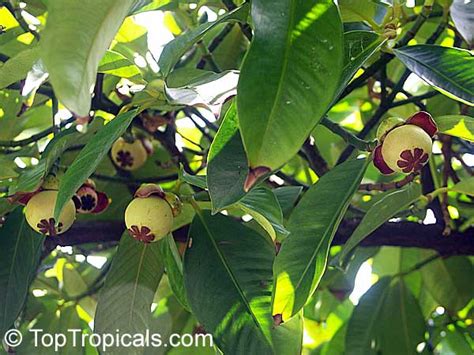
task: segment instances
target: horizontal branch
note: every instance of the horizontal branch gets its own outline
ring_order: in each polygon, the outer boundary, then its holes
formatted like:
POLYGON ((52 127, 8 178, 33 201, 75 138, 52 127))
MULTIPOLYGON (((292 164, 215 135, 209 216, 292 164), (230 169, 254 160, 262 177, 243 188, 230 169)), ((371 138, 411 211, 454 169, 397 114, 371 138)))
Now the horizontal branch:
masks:
MULTIPOLYGON (((448 237, 442 236, 443 228, 439 225, 423 225, 416 222, 388 222, 378 229, 362 242, 361 247, 386 246, 411 247, 434 250, 443 256, 456 255, 474 255, 474 241, 472 237, 474 230, 470 229, 464 232, 454 232, 448 237)), ((47 238, 45 246, 46 250, 52 251, 56 246, 71 246, 92 243, 104 243, 117 242, 125 229, 123 221, 80 221, 75 223, 71 230, 56 238, 47 238)), ((339 228, 333 241, 333 245, 343 245, 350 237, 360 220, 344 220, 339 228)), ((174 233, 175 238, 182 241, 186 240, 187 227, 184 227, 174 233)))

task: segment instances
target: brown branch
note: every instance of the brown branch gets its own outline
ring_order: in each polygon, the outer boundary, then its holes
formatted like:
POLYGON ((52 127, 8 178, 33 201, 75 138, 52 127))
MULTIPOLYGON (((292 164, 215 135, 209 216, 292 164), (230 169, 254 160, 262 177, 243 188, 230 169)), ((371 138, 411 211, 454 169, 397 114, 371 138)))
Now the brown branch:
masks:
MULTIPOLYGON (((474 238, 470 237, 474 234, 474 228, 461 232, 455 231, 448 237, 443 236, 443 227, 437 224, 431 225, 425 225, 413 222, 387 222, 373 233, 360 244, 364 247, 383 246, 412 247, 435 250, 443 256, 452 255, 474 255, 474 238)), ((72 246, 90 243, 115 243, 120 239, 125 227, 122 221, 77 221, 69 231, 55 238, 47 238, 45 246, 50 252, 57 246, 72 246)), ((359 223, 360 219, 344 220, 338 230, 332 244, 337 245, 345 244, 359 223)), ((176 240, 186 239, 187 227, 183 228, 173 233, 176 240)))

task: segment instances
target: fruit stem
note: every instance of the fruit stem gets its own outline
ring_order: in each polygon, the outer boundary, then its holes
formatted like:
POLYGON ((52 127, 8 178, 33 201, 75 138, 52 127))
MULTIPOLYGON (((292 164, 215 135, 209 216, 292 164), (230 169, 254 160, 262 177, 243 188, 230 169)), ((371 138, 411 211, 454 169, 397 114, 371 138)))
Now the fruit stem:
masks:
POLYGON ((346 141, 350 145, 362 151, 366 151, 370 152, 374 150, 377 142, 375 141, 367 141, 359 138, 355 135, 342 127, 338 124, 332 121, 326 116, 321 120, 321 124, 327 128, 335 134, 338 135, 346 141))

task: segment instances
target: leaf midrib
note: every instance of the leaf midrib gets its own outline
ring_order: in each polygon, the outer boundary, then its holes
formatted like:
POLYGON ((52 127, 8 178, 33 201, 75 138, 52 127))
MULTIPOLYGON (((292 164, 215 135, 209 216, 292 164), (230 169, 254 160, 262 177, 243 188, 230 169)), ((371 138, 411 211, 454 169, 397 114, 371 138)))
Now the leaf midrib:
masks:
MULTIPOLYGON (((11 261, 10 270, 8 275, 7 288, 7 292, 6 294, 8 299, 9 291, 10 290, 12 290, 11 285, 11 276, 13 272, 14 265, 15 265, 14 261, 18 252, 18 248, 21 240, 22 231, 23 231, 25 225, 24 221, 22 221, 19 229, 17 235, 15 247, 11 261)), ((7 314, 7 306, 8 306, 7 302, 5 302, 4 309, 4 317, 3 321, 2 326, 5 326, 6 322, 7 314)))
POLYGON ((228 262, 225 257, 220 250, 205 220, 200 212, 198 212, 197 215, 202 223, 211 242, 227 272, 234 286, 238 292, 245 307, 246 307, 247 311, 251 316, 255 324, 262 334, 267 341, 269 340, 267 337, 265 332, 261 326, 256 316, 253 312, 247 299, 237 280, 230 267, 228 262))
MULTIPOLYGON (((303 280, 305 276, 317 255, 321 246, 325 240, 330 229, 331 233, 334 229, 334 228, 327 228, 327 229, 317 246, 317 247, 312 255, 310 260, 307 264, 302 274, 295 287, 295 292, 300 287, 303 280)), ((345 197, 344 201, 346 201, 337 211, 338 213, 334 215, 329 226, 334 226, 338 219, 341 219, 341 212, 347 205, 348 199, 355 193, 350 193, 350 191, 353 191, 355 185, 359 186, 359 182, 355 183, 360 179, 356 178, 347 193, 344 197, 345 197)), ((358 175, 358 178, 362 174, 365 170, 361 170, 358 175)), ((288 303, 289 302, 285 302, 285 309, 288 303)))
MULTIPOLYGON (((100 22, 99 26, 97 26, 94 36, 93 35, 94 40, 90 41, 90 43, 89 47, 87 51, 87 56, 85 62, 85 66, 87 72, 87 67, 88 67, 93 53, 92 50, 96 43, 96 39, 98 35, 102 30, 106 21, 105 20, 106 19, 110 16, 113 11, 115 6, 116 6, 116 3, 111 3, 106 11, 104 18, 103 16, 103 21, 100 22)), ((85 77, 84 72, 82 76, 81 74, 81 78, 79 86, 77 86, 78 90, 77 89, 76 95, 79 97, 82 90, 81 89, 83 86, 85 77)), ((132 7, 130 3, 129 8, 132 7)), ((85 89, 89 90, 89 87, 85 89)))
POLYGON ((132 295, 132 299, 129 316, 128 323, 129 326, 133 324, 133 315, 135 307, 136 296, 138 287, 138 282, 140 277, 142 266, 143 268, 144 259, 147 249, 147 245, 143 243, 143 247, 140 258, 135 279, 132 295))
MULTIPOLYGON (((454 86, 458 88, 460 91, 469 93, 473 97, 474 93, 460 85, 456 82, 451 80, 448 75, 446 76, 435 68, 424 64, 423 62, 418 60, 410 54, 403 51, 398 50, 398 52, 422 66, 432 71, 438 75, 444 80, 445 80, 450 83, 454 86)), ((430 81, 432 81, 427 78, 426 79, 430 81)), ((438 85, 433 84, 433 85, 438 86, 438 85)), ((451 93, 454 94, 457 96, 455 93, 451 93)))
POLYGON ((278 86, 274 101, 273 100, 272 108, 268 117, 267 124, 264 131, 262 135, 262 139, 259 140, 260 144, 259 153, 260 156, 260 150, 264 142, 271 124, 274 120, 275 116, 275 111, 281 98, 282 93, 284 85, 284 77, 286 76, 288 69, 289 55, 291 47, 291 30, 294 26, 296 6, 296 1, 292 0, 289 13, 290 18, 288 22, 287 37, 286 47, 285 48, 281 73, 279 79, 278 86))

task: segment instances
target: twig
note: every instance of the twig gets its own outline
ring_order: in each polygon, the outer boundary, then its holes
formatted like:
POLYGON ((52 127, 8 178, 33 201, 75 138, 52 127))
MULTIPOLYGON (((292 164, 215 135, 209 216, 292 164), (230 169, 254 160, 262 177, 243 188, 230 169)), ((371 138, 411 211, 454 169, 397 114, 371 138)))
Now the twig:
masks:
MULTIPOLYGON (((228 23, 222 30, 212 41, 208 47, 208 51, 209 53, 213 53, 224 40, 228 34, 233 30, 234 24, 232 23, 228 23)), ((199 69, 204 69, 205 66, 207 62, 207 58, 203 56, 199 62, 196 67, 199 69)))
POLYGON ((387 191, 401 188, 407 185, 413 181, 420 174, 418 173, 412 173, 401 180, 387 183, 372 183, 362 184, 359 186, 359 190, 362 191, 383 191, 383 192, 387 191))
MULTIPOLYGON (((402 75, 399 81, 386 100, 379 106, 377 110, 361 131, 357 136, 360 139, 364 139, 377 125, 383 116, 390 108, 398 92, 402 89, 405 82, 411 72, 410 70, 406 69, 402 75)), ((338 161, 338 165, 339 164, 347 160, 350 156, 354 150, 354 146, 349 145, 342 153, 338 161)))
POLYGON ((213 55, 208 49, 207 47, 202 40, 197 43, 197 45, 203 54, 202 55, 202 59, 200 60, 204 60, 209 63, 213 71, 220 73, 221 71, 213 55))
MULTIPOLYGON (((249 41, 251 41, 253 37, 252 30, 248 24, 239 23, 240 29, 241 27, 242 32, 249 41)), ((222 0, 222 2, 229 12, 230 11, 231 11, 237 8, 237 7, 232 0, 222 0)))
MULTIPOLYGON (((40 139, 44 138, 53 133, 54 133, 55 127, 51 127, 43 131, 28 138, 16 141, 0 141, 0 147, 23 147, 35 142, 39 141, 40 139)), ((61 123, 59 127, 62 128, 69 124, 74 122, 76 118, 72 117, 62 122, 61 123)))
POLYGON ((27 33, 31 33, 38 42, 40 39, 40 35, 29 26, 23 17, 21 13, 22 9, 15 9, 12 4, 8 1, 2 1, 1 5, 6 7, 9 11, 15 18, 20 25, 21 28, 27 33))
POLYGON ((415 96, 412 96, 407 99, 394 102, 391 104, 391 108, 402 106, 410 103, 414 103, 427 99, 431 98, 439 94, 441 94, 437 91, 431 91, 424 94, 415 96))
MULTIPOLYGON (((368 78, 372 76, 392 60, 395 56, 390 53, 383 53, 380 58, 376 61, 369 67, 358 77, 351 82, 346 88, 342 94, 340 99, 344 98, 356 89, 364 85, 368 78)), ((403 46, 407 44, 410 40, 414 38, 417 33, 428 18, 432 10, 432 6, 424 6, 420 14, 416 15, 416 19, 414 23, 410 29, 396 44, 393 48, 398 48, 403 46)))
POLYGON ((321 155, 316 145, 312 144, 308 138, 303 145, 301 151, 302 156, 307 160, 309 165, 314 172, 320 177, 329 171, 329 168, 327 163, 321 155))

